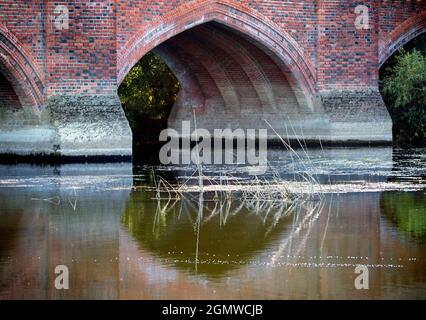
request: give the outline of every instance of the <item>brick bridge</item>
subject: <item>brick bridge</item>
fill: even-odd
[[[195,109],[201,128],[266,128],[265,119],[283,136],[293,139],[297,135],[306,139],[345,143],[350,142],[390,142],[392,123],[378,90],[378,68],[401,46],[426,30],[426,1],[422,0],[304,0],[277,1],[269,0],[166,0],[114,0],[98,1],[2,0],[0,4],[0,154],[53,154],[67,156],[131,156],[132,135],[117,95],[117,88],[133,65],[149,51],[154,50],[161,55],[180,81],[182,88],[169,120],[170,127],[180,127],[180,120],[189,119]]]

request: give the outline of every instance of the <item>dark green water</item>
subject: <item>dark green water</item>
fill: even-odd
[[[162,179],[176,186],[189,179],[191,187],[197,185],[197,179],[190,180],[194,168],[133,166],[129,164],[73,165],[42,167],[24,165],[0,166],[0,299],[295,299],[361,299],[426,298],[426,150],[396,151],[386,148],[366,149],[333,149],[309,152],[309,159],[299,162],[286,152],[269,153],[270,168],[256,196],[238,191],[220,193],[209,191],[207,182],[205,192],[187,192],[180,196],[164,192],[158,197],[153,187]],[[245,185],[254,183],[253,177],[248,177],[237,167],[204,167],[208,181],[217,181],[226,176]],[[304,195],[297,202],[293,196],[285,201],[266,189],[271,182],[282,183]],[[70,275],[70,290],[60,291],[54,287],[56,265],[67,265]],[[366,265],[369,271],[369,290],[355,289],[355,266]],[[321,196],[309,197],[312,187],[300,184],[300,176],[307,172],[317,180]]]

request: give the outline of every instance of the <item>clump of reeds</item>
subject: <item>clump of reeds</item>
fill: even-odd
[[[186,206],[192,207],[198,214],[197,222],[202,223],[206,222],[219,215],[221,224],[226,224],[228,219],[239,212],[244,208],[259,217],[264,223],[271,221],[270,231],[283,217],[288,216],[296,210],[311,211],[312,207],[306,208],[307,204],[323,199],[322,188],[312,173],[310,160],[306,146],[303,141],[298,139],[302,154],[301,155],[275,131],[269,123],[265,121],[277,135],[292,158],[296,158],[303,165],[304,169],[302,173],[294,173],[294,180],[287,181],[281,177],[279,172],[267,163],[271,173],[266,177],[254,176],[250,179],[242,179],[230,173],[221,172],[219,176],[210,176],[205,174],[201,165],[197,165],[191,175],[179,178],[181,182],[172,184],[153,172],[154,186],[151,190],[155,193],[155,198],[158,202],[157,214],[166,214],[180,203],[181,207]]]

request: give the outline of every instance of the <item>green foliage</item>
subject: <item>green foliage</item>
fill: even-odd
[[[411,52],[401,49],[396,56],[394,66],[387,68],[381,86],[381,90],[385,101],[388,107],[394,123],[394,133],[397,145],[401,147],[423,146],[425,142],[426,126],[426,56],[415,48]]]
[[[126,77],[119,89],[119,95],[131,127],[134,132],[140,131],[140,127],[147,123],[141,123],[151,119],[155,122],[161,120],[166,121],[172,107],[175,101],[180,88],[179,82],[169,68],[157,54],[150,52],[143,57],[132,69]]]
[[[424,197],[418,193],[400,192],[398,193],[383,193],[381,200],[381,208],[386,217],[396,225],[399,231],[415,239],[424,240],[426,236],[426,202]]]

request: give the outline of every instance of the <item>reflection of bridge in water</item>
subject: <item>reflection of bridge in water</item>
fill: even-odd
[[[151,195],[137,189],[132,192],[131,168],[118,166],[88,167],[64,166],[55,171],[47,168],[39,169],[22,166],[16,176],[10,167],[4,168],[0,198],[2,210],[0,214],[0,297],[8,298],[242,298],[385,298],[406,295],[418,298],[425,282],[424,243],[421,239],[405,237],[388,219],[383,219],[382,208],[386,193],[361,193],[324,196],[323,201],[312,202],[312,206],[320,205],[316,210],[300,209],[282,217],[273,228],[273,212],[264,220],[265,210],[258,216],[246,208],[233,207],[209,218],[215,203],[206,198],[203,205],[210,208],[203,217],[200,230],[198,275],[195,274],[197,199],[191,200],[181,212],[180,205],[160,216],[156,213],[157,203]],[[354,264],[372,264],[370,288],[367,292],[359,292],[353,288]],[[59,292],[53,288],[55,265],[64,264],[70,267],[70,291]],[[396,206],[388,205],[387,210],[397,210]],[[226,211],[230,215],[223,221]]]

